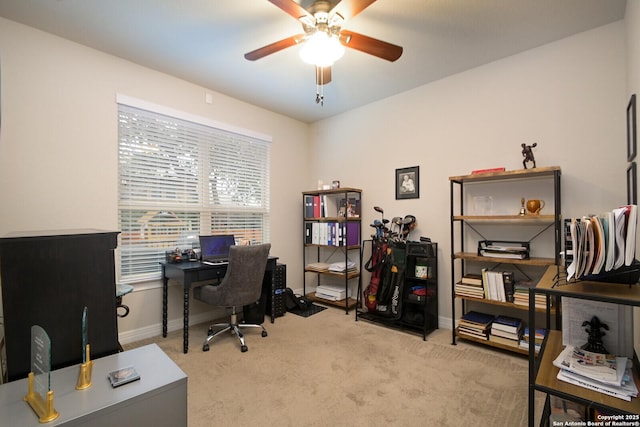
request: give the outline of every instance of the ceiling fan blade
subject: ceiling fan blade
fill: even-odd
[[[262,58],[266,56],[277,52],[289,47],[293,46],[297,44],[305,38],[305,34],[298,34],[262,47],[247,53],[244,56],[246,60],[254,61]]]
[[[292,0],[267,0],[297,20],[305,19],[309,20],[313,20],[313,16],[305,9],[301,5],[297,3]]]
[[[327,84],[331,82],[331,70],[332,72],[331,66],[324,67],[320,67],[316,66],[315,68],[316,72],[316,83],[318,86]]]
[[[402,55],[403,51],[402,47],[367,36],[347,30],[342,30],[340,33],[340,41],[344,46],[349,47],[392,62],[398,59]]]
[[[352,18],[357,15],[374,2],[377,0],[342,0],[331,10],[330,15],[336,13],[342,17],[345,21]]]

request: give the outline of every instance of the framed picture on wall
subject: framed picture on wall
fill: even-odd
[[[637,179],[636,162],[632,162],[627,169],[627,204],[632,204],[637,205]]]
[[[631,161],[635,158],[637,150],[636,148],[637,144],[636,108],[636,96],[637,95],[633,94],[628,104],[626,112],[627,134],[627,161]]]
[[[419,166],[397,169],[396,170],[396,199],[408,199],[419,198]]]

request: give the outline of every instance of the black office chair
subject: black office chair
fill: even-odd
[[[271,245],[268,243],[264,244],[244,246],[240,245],[230,247],[229,261],[226,273],[219,285],[204,285],[194,289],[194,298],[209,304],[224,307],[231,310],[230,322],[215,324],[209,327],[208,335],[203,345],[203,351],[208,351],[210,341],[224,332],[231,331],[240,339],[242,353],[248,350],[245,343],[244,336],[240,329],[245,328],[262,328],[262,337],[267,337],[267,331],[262,325],[241,323],[237,322],[237,309],[247,305],[254,304],[260,299],[268,255]],[[214,333],[214,328],[223,328]]]

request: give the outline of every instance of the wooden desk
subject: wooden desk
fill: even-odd
[[[180,263],[162,263],[163,289],[162,320],[162,329],[163,337],[167,337],[168,295],[168,281],[172,279],[177,281],[183,285],[183,352],[188,354],[189,335],[188,337],[189,321],[189,313],[190,291],[192,284],[199,282],[210,282],[214,280],[221,280],[226,273],[227,264],[212,265],[191,261],[187,261]],[[262,299],[271,290],[274,279],[278,257],[269,256],[263,281]],[[274,315],[272,311],[272,321]]]
[[[28,392],[27,378],[0,385],[0,425],[7,426],[34,427],[39,426],[91,427],[134,426],[172,427],[187,426],[187,376],[155,343],[143,347],[94,360],[91,387],[82,391],[75,390],[80,365],[71,366],[51,372],[51,387],[54,392],[54,407],[60,414],[58,418],[45,424],[40,423],[37,415],[23,398]],[[113,389],[107,377],[108,373],[132,364],[140,375],[141,379]]]

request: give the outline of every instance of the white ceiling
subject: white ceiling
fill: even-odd
[[[0,16],[16,21],[194,83],[201,86],[306,122],[313,122],[422,85],[477,66],[624,18],[626,0],[378,0],[345,24],[343,28],[402,46],[405,53],[394,63],[351,49],[333,66],[333,81],[324,87],[325,106],[317,105],[314,67],[303,63],[298,56],[299,46],[294,46],[254,62],[244,60],[244,53],[303,31],[300,23],[267,0],[0,0]],[[302,5],[307,8],[312,0],[302,0]]]

